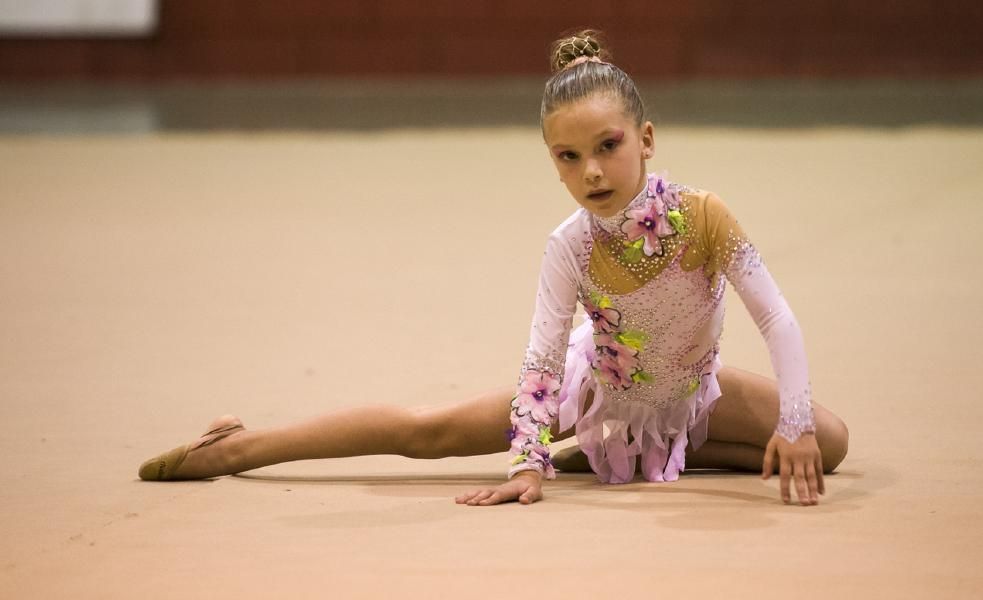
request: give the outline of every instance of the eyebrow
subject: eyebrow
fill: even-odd
[[[624,130],[617,128],[610,128],[603,130],[599,135],[595,136],[595,140],[599,140],[605,138],[610,138],[620,142],[623,138],[625,134]],[[571,144],[554,144],[549,148],[554,151],[571,147]]]

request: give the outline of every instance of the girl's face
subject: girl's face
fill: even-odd
[[[561,106],[545,117],[543,124],[544,138],[561,179],[574,199],[587,210],[600,217],[614,216],[639,194],[646,184],[645,160],[652,156],[654,147],[654,130],[651,122],[645,122],[640,128],[624,111],[620,101],[606,94],[596,94]]]

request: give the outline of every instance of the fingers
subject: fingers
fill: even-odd
[[[801,505],[807,505],[811,504],[810,497],[808,491],[808,485],[804,465],[800,462],[796,463],[793,463],[793,476],[795,484],[797,497]]]
[[[776,450],[776,444],[773,437],[768,443],[765,450],[762,472],[762,478],[766,480],[770,478],[774,471],[773,457],[774,457]]]
[[[480,493],[480,491],[473,490],[465,493],[454,498],[457,504],[464,504],[468,502],[472,498]]]
[[[455,498],[455,502],[458,504],[476,505],[490,497],[495,493],[495,490],[487,489],[483,490],[470,491],[462,495]]]
[[[522,493],[519,498],[519,502],[523,504],[531,504],[542,499],[542,493],[540,488],[531,485],[527,490]]]
[[[812,434],[802,436],[795,442],[791,443],[778,439],[778,434],[774,434],[766,447],[763,462],[762,479],[769,479],[776,457],[779,463],[780,491],[782,501],[787,504],[792,503],[791,490],[793,483],[799,503],[804,506],[818,504],[818,496],[825,494],[825,487],[822,468],[822,456]]]
[[[515,496],[503,492],[501,488],[472,491],[455,498],[456,504],[465,504],[471,506],[488,506],[515,499]]]
[[[814,462],[806,464],[806,477],[808,485],[809,497],[810,504],[814,505],[818,504],[818,490],[819,486]]]
[[[488,506],[516,500],[523,504],[531,504],[543,498],[541,487],[537,485],[531,485],[524,482],[518,482],[514,480],[492,489],[470,491],[455,498],[456,504],[465,504],[471,506]]]
[[[790,490],[790,482],[792,475],[792,467],[790,462],[783,457],[779,457],[780,463],[779,471],[780,479],[780,490],[782,501],[787,504],[791,503]]]
[[[467,502],[468,505],[486,505],[489,503],[488,500],[494,498],[497,494],[496,490],[487,489],[482,491],[474,497]]]
[[[504,500],[503,495],[499,492],[496,491],[491,493],[485,498],[477,501],[474,505],[486,506],[498,504]]]

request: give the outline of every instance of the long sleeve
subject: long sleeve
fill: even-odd
[[[509,478],[523,470],[535,469],[548,478],[555,476],[549,456],[550,428],[559,410],[558,392],[562,383],[566,350],[576,306],[578,283],[576,258],[571,248],[557,231],[549,239],[540,272],[535,308],[530,334],[516,394],[511,403],[511,466]]]
[[[803,336],[795,317],[757,251],[719,199],[709,196],[706,213],[714,247],[724,274],[734,287],[767,344],[773,369],[779,386],[780,410],[776,431],[790,442],[795,442],[802,433],[815,431],[807,361]]]

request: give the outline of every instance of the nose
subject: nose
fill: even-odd
[[[585,167],[584,175],[585,181],[589,184],[595,184],[602,178],[602,171],[599,164],[596,160],[587,160]]]

